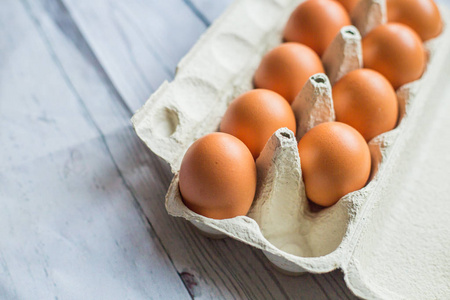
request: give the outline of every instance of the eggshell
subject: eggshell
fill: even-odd
[[[256,166],[252,156],[248,149],[239,139],[224,133],[211,133],[199,139],[189,147],[182,161],[179,173],[179,186],[183,201],[188,208],[195,212],[204,216],[216,219],[225,219],[247,214],[254,198],[256,187]]]
[[[408,26],[398,23],[388,23],[379,26],[374,29],[365,36],[362,41],[363,55],[363,63],[365,68],[369,68],[378,71],[388,79],[395,89],[409,82],[419,79],[424,71],[426,63],[426,54],[419,36]]]
[[[348,13],[352,12],[352,11],[356,5],[360,0],[335,0],[342,4]]]
[[[292,13],[285,27],[283,35],[284,39],[289,42],[295,42],[304,44],[311,48],[320,56],[321,56],[338,33],[343,26],[351,25],[350,17],[341,4],[335,1],[329,0],[307,0],[299,5]]]
[[[255,87],[267,89],[277,92],[282,96],[291,104],[301,90],[309,77],[317,73],[324,73],[322,63],[318,55],[310,48],[304,45],[296,43],[285,43],[274,48],[263,57],[260,64],[254,74],[254,81]]]
[[[294,114],[288,102],[280,95],[272,91],[264,89],[256,89],[245,93],[232,101],[221,122],[220,131],[230,134],[240,139],[250,150],[254,158],[256,159],[273,133],[280,128],[286,127],[295,132],[296,130],[296,123]]]
[[[330,206],[337,202],[340,198],[349,193],[362,188],[366,183],[370,175],[371,163],[371,158],[369,149],[367,144],[363,137],[352,127],[343,123],[337,122],[329,122],[319,124],[306,133],[298,143],[298,147],[307,197],[313,202],[322,206]]]
[[[359,131],[368,142],[376,136],[394,128],[397,122],[398,116],[398,103],[396,93],[392,86],[386,78],[378,72],[368,69],[359,69],[348,73],[337,82],[333,87],[332,91],[336,120],[347,124]]]
[[[424,42],[439,35],[442,29],[442,19],[438,8],[433,0],[387,0],[387,16],[389,22],[398,22],[406,25],[412,28],[420,37]]]

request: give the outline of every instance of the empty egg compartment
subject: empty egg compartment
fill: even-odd
[[[335,120],[332,105],[330,80],[333,84],[347,72],[362,67],[359,32],[352,25],[343,29],[322,58],[330,78],[320,74],[312,77],[298,97],[308,98],[309,107],[296,107],[294,101],[293,108],[298,118],[305,122],[298,124],[297,138],[289,129],[279,129],[270,139],[257,161],[258,181],[256,198],[248,215],[222,220],[210,219],[190,211],[183,203],[178,186],[178,170],[185,151],[198,138],[208,133],[216,131],[230,101],[239,94],[252,88],[253,73],[265,52],[281,42],[281,30],[293,8],[302,1],[276,0],[242,0],[234,3],[227,11],[208,31],[180,63],[175,80],[171,83],[165,83],[132,118],[137,133],[153,152],[165,159],[171,165],[174,176],[166,197],[166,208],[171,215],[185,218],[207,235],[213,237],[230,237],[262,250],[271,262],[286,273],[297,274],[307,271],[318,273],[330,271],[340,267],[345,270],[351,260],[354,247],[372,209],[379,199],[373,196],[384,189],[383,176],[395,169],[395,163],[407,142],[403,136],[418,110],[425,107],[429,91],[439,80],[440,62],[450,50],[450,36],[447,25],[439,37],[426,43],[429,59],[426,71],[420,80],[406,85],[397,90],[400,117],[396,128],[376,137],[369,143],[372,159],[372,170],[369,183],[362,189],[344,196],[334,206],[324,209],[313,209],[306,198],[296,140],[309,129],[321,122]],[[359,21],[365,29],[383,21],[383,1],[365,1],[360,9],[366,16]],[[262,8],[271,6],[272,11],[265,10],[261,16],[250,14],[251,20],[243,33],[232,21],[248,14],[248,8],[253,5]],[[444,21],[449,20],[448,10],[441,10]],[[274,26],[265,26],[265,20]]]

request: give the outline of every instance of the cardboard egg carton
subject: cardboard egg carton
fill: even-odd
[[[291,274],[306,272],[323,273],[339,268],[343,270],[347,284],[358,296],[370,298],[418,298],[428,295],[436,299],[450,291],[450,273],[439,280],[432,280],[434,274],[432,269],[416,270],[413,265],[395,269],[395,261],[385,257],[391,278],[387,282],[403,281],[398,286],[394,284],[383,286],[378,284],[387,274],[363,263],[376,254],[371,252],[376,235],[368,229],[378,225],[401,223],[394,218],[384,220],[382,208],[386,209],[399,188],[389,185],[397,175],[396,168],[410,164],[414,168],[421,168],[418,164],[405,160],[402,153],[407,152],[417,131],[421,130],[420,115],[427,106],[431,92],[443,84],[440,80],[442,73],[450,70],[450,30],[445,26],[441,35],[425,44],[428,54],[427,68],[421,79],[403,86],[397,92],[400,110],[400,119],[396,128],[374,138],[369,144],[372,157],[371,181],[363,188],[345,196],[328,209],[313,210],[306,197],[296,141],[314,125],[335,119],[330,85],[348,72],[362,66],[361,41],[360,33],[366,33],[373,27],[386,21],[386,4],[379,0],[361,0],[351,19],[358,29],[352,26],[344,27],[322,57],[328,76],[319,73],[311,77],[292,105],[296,118],[300,121],[296,136],[286,128],[279,129],[269,140],[257,161],[258,181],[255,199],[248,215],[224,220],[211,219],[192,212],[183,204],[178,185],[178,173],[184,153],[195,140],[217,130],[229,103],[240,94],[253,88],[252,77],[264,54],[282,42],[282,31],[290,13],[302,0],[237,0],[228,9],[209,29],[179,64],[175,78],[171,83],[165,82],[133,117],[132,121],[137,133],[153,152],[167,161],[175,174],[166,196],[166,207],[169,214],[187,219],[205,234],[214,237],[230,237],[262,250],[269,260],[284,272]],[[392,249],[393,253],[406,254],[413,246],[417,253],[430,252],[426,246],[421,248],[406,238]],[[401,289],[406,286],[418,287],[412,275],[421,272],[431,294],[414,295],[414,288]],[[416,211],[412,209],[399,211],[399,219],[413,217]],[[437,257],[433,263],[450,268],[450,261]],[[450,13],[444,8],[440,8],[445,25],[450,20]],[[450,208],[442,199],[435,204]],[[433,221],[433,215],[429,214],[428,218]],[[418,234],[417,238],[427,238]],[[445,226],[450,227],[450,220]]]

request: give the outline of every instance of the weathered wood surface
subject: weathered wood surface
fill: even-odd
[[[164,207],[164,196],[171,178],[169,167],[149,151],[139,140],[132,129],[129,120],[132,114],[164,80],[172,80],[177,63],[209,25],[232,0],[128,0],[1,0],[0,5],[0,93],[0,202],[2,206],[0,224],[0,299],[189,299],[191,295],[199,299],[349,299],[355,296],[346,288],[340,271],[322,275],[309,274],[299,277],[289,277],[276,272],[261,252],[231,239],[213,240],[202,237],[185,222],[168,216]]]
[[[129,115],[118,105],[111,105],[115,96],[99,73],[87,51],[79,51],[84,46],[76,40],[65,36],[45,10],[44,3],[9,0],[2,1],[0,35],[5,42],[1,47],[2,75],[0,84],[1,114],[0,122],[2,151],[0,200],[2,209],[0,259],[0,299],[115,299],[172,298],[189,299],[189,295],[156,234],[141,211],[118,168],[107,141],[114,132],[127,127]]]

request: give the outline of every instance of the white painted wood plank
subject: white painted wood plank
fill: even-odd
[[[58,67],[66,84],[78,100],[78,104],[82,109],[84,117],[91,125],[104,135],[113,133],[120,129],[131,126],[129,118],[131,111],[109,78],[82,35],[70,17],[69,13],[59,1],[38,0],[34,1],[25,0],[26,6],[29,14],[39,26],[38,31],[45,42],[47,49],[51,54],[54,62]],[[54,111],[55,115],[67,110]]]
[[[184,277],[197,282],[196,288],[190,290],[199,298],[207,299],[218,297],[230,298],[235,297],[250,297],[263,298],[267,297],[284,298],[294,298],[300,295],[306,295],[310,298],[321,299],[327,299],[327,294],[331,297],[343,297],[351,294],[344,288],[344,293],[335,287],[344,287],[342,277],[338,272],[326,275],[307,275],[300,280],[282,275],[273,271],[261,253],[244,245],[231,240],[212,242],[196,234],[184,221],[168,217],[164,207],[163,200],[171,175],[165,164],[161,164],[136,138],[131,130],[123,135],[118,141],[114,142],[117,136],[108,140],[112,152],[128,184],[133,189],[133,193],[141,204],[146,214],[175,264],[176,268]],[[80,28],[94,28],[102,26],[91,23],[88,25],[80,25]],[[77,8],[69,5],[71,14],[75,17]],[[95,51],[95,46],[92,46],[96,55],[101,59],[101,53]],[[227,250],[223,251],[223,243],[227,246]],[[89,43],[97,43],[92,38]],[[333,285],[335,277],[338,283]],[[131,79],[127,84],[133,84]],[[90,32],[83,32],[88,36]],[[327,282],[327,277],[331,283]]]
[[[212,23],[234,0],[184,0],[187,4],[194,7],[193,10],[197,10],[209,23]]]
[[[103,106],[112,99],[113,94],[87,58],[77,54],[75,45],[66,39],[48,38],[46,21],[35,2],[7,0],[2,3],[1,16],[0,36],[9,42],[1,44],[0,52],[6,63],[2,64],[0,97],[1,101],[0,138],[1,145],[0,194],[1,211],[0,226],[0,262],[2,273],[0,277],[0,299],[142,299],[157,298],[188,299],[189,295],[158,239],[124,182],[105,142],[105,135],[91,117],[91,112],[98,112],[97,121],[105,123],[110,119],[110,134],[127,124],[128,113],[123,113],[123,107],[117,110],[104,108],[102,114],[96,101],[101,101]],[[92,92],[90,110],[86,109],[82,97]],[[52,48],[51,41],[57,41],[59,50],[69,56],[61,56]],[[85,89],[77,90],[73,82],[74,78]],[[77,71],[67,74],[67,65]]]
[[[97,139],[36,159],[31,163],[0,172],[0,200],[3,215],[0,219],[0,259],[4,275],[0,280],[4,290],[0,296],[3,299],[48,299],[56,297],[62,299],[125,299],[170,298],[185,299],[189,297],[176,273],[172,270],[166,255],[145,221],[136,212],[132,198],[109,157],[101,139]]]
[[[85,120],[77,102],[73,95],[67,93],[67,89],[58,89],[58,84],[62,81],[59,73],[54,70],[48,72],[46,62],[53,61],[47,52],[43,59],[29,50],[44,49],[45,45],[37,36],[36,31],[32,30],[33,26],[21,9],[17,1],[3,2],[0,12],[0,35],[5,42],[0,43],[1,62],[0,99],[0,127],[2,150],[3,155],[0,156],[1,167],[27,163],[48,153],[62,149],[67,146],[78,144],[84,140],[95,137],[96,133]],[[68,112],[60,115],[59,112]],[[63,131],[65,136],[61,139]],[[67,113],[73,111],[73,115]]]
[[[206,27],[181,0],[155,0],[141,1],[137,0],[123,1],[100,0],[96,1],[84,0],[66,0],[66,4],[81,30],[114,84],[129,106],[133,111],[139,108],[156,88],[166,79],[173,77],[176,65],[181,58],[189,50]]]

